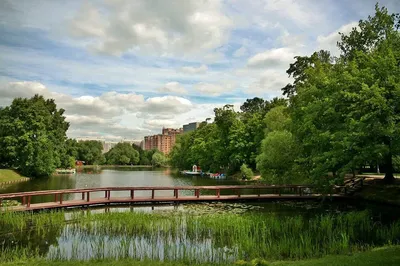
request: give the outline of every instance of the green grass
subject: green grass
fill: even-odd
[[[24,178],[26,177],[22,176],[13,170],[7,169],[0,169],[0,183],[12,181],[20,180]]]
[[[348,265],[357,266],[379,266],[383,265],[387,266],[394,265],[400,265],[400,246],[392,246],[374,249],[370,251],[352,254],[353,255],[342,255],[328,256],[318,259],[291,261],[279,261],[262,263],[262,262],[254,260],[249,262],[239,261],[231,265],[262,265],[285,266],[289,266],[293,265],[300,266],[327,266],[325,265],[336,266]],[[115,261],[117,260],[85,261],[47,261],[40,259],[18,259],[17,261],[0,264],[6,266],[73,266],[77,265],[88,266],[94,265],[99,266],[127,266],[131,265],[142,266],[152,265],[157,266],[174,266],[172,265],[181,266],[187,265],[189,264],[174,262],[139,261],[127,259]],[[203,265],[212,265],[210,264],[200,264]]]

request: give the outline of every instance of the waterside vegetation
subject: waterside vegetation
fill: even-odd
[[[331,254],[347,254],[355,252],[369,250],[375,247],[400,243],[400,221],[384,223],[366,211],[337,214],[316,215],[311,217],[295,216],[285,218],[253,214],[227,214],[187,215],[180,213],[173,215],[169,213],[116,212],[100,214],[81,212],[66,213],[62,212],[54,212],[34,214],[30,213],[3,213],[0,219],[0,234],[4,240],[0,245],[0,262],[12,261],[18,255],[35,259],[40,258],[58,261],[67,260],[134,259],[138,260],[173,261],[192,264],[211,263],[233,263],[241,259],[247,261],[254,259],[283,260],[295,260],[319,257]]]

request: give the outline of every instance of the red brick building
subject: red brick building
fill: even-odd
[[[182,133],[184,129],[163,128],[162,130],[162,134],[147,136],[144,137],[144,150],[146,150],[157,149],[165,154],[168,154],[172,149],[176,141],[176,137],[177,135]]]

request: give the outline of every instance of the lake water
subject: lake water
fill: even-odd
[[[153,186],[201,186],[212,185],[239,184],[239,182],[234,180],[221,180],[202,177],[191,177],[175,174],[169,169],[138,168],[123,167],[119,168],[110,168],[102,169],[88,168],[80,169],[77,174],[71,175],[58,175],[47,178],[40,179],[36,179],[26,182],[17,183],[5,188],[0,188],[0,193],[7,193],[31,191],[46,190],[68,189],[81,188],[116,187]],[[55,200],[53,196],[36,196],[32,198],[32,203],[46,202]],[[80,199],[80,194],[65,195],[65,200],[72,199]],[[112,192],[112,196],[129,196],[129,192]],[[104,192],[91,193],[92,198],[104,196]],[[136,196],[148,196],[151,192],[144,192],[137,191]],[[173,193],[160,191],[156,195],[163,195],[163,193]]]

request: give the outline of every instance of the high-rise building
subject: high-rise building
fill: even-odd
[[[145,136],[144,139],[144,150],[146,150],[157,149],[165,154],[168,154],[172,149],[172,148],[175,144],[176,140],[176,136],[182,133],[183,131],[182,129],[164,128],[162,130],[162,134],[160,134],[149,136]]]
[[[198,122],[194,122],[184,125],[183,126],[183,132],[185,133],[196,130],[199,127],[200,123]]]

